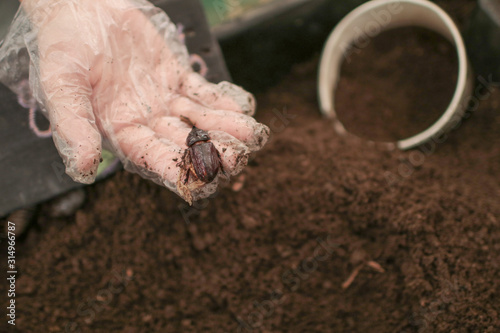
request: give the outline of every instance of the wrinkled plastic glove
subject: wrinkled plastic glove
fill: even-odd
[[[254,96],[229,82],[222,82],[216,85],[208,82],[191,68],[186,47],[178,38],[177,29],[164,12],[144,0],[24,0],[20,9],[0,50],[0,76],[3,82],[15,91],[25,71],[24,66],[29,62],[29,80],[32,93],[50,122],[55,145],[66,166],[66,173],[76,181],[91,184],[95,179],[103,145],[118,156],[126,169],[162,185],[179,194],[176,185],[181,170],[179,164],[187,147],[186,139],[191,130],[189,125],[180,120],[180,116],[188,117],[198,128],[208,131],[212,142],[220,154],[224,171],[212,182],[192,192],[194,200],[208,196],[216,190],[219,178],[239,173],[247,162],[249,153],[261,149],[269,137],[269,129],[252,118],[255,108]]]

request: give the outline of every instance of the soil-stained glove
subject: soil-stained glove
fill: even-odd
[[[144,0],[24,0],[7,36],[0,49],[0,79],[17,93],[28,63],[30,87],[34,97],[50,121],[54,142],[66,166],[66,171],[76,182],[93,183],[101,156],[101,145],[115,152],[127,169],[168,188],[190,201],[206,197],[215,191],[219,178],[239,173],[247,162],[249,153],[261,149],[268,139],[269,129],[252,118],[255,108],[254,96],[229,82],[222,82],[216,85],[208,82],[191,68],[186,47],[179,39],[176,27],[162,11]],[[186,116],[197,128],[207,131],[210,139],[220,155],[222,167],[214,181],[189,188],[189,193],[179,193],[178,184],[185,164],[186,139],[193,128],[181,119]]]

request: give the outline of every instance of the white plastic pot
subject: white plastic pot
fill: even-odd
[[[334,107],[334,100],[335,92],[340,75],[341,66],[343,61],[352,51],[351,47],[361,48],[382,31],[399,27],[418,26],[432,30],[447,38],[455,46],[458,59],[458,79],[454,94],[448,107],[437,121],[427,129],[411,137],[397,141],[396,146],[401,149],[408,149],[419,145],[435,137],[439,137],[452,128],[457,124],[465,111],[472,92],[473,81],[464,43],[460,33],[453,21],[441,8],[431,2],[424,0],[374,0],[361,5],[351,12],[338,24],[330,35],[324,47],[320,63],[318,83],[318,90],[321,110],[324,115],[335,120],[335,130],[342,135],[348,132],[338,119]]]

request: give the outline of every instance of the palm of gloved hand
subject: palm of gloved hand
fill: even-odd
[[[186,148],[185,141],[191,128],[179,119],[181,115],[187,117],[199,128],[209,131],[212,141],[221,155],[224,170],[230,174],[237,174],[246,163],[249,152],[260,149],[268,138],[268,128],[251,118],[255,108],[254,96],[227,82],[216,85],[207,82],[190,68],[186,48],[177,40],[175,26],[170,23],[167,16],[142,0],[61,1],[47,7],[47,1],[24,0],[23,4],[36,28],[38,65],[32,56],[34,94],[46,109],[53,133],[54,142],[65,163],[67,173],[76,181],[90,183],[94,181],[101,154],[101,141],[110,147],[120,158],[128,170],[134,171],[175,191],[175,185],[180,170],[178,164]],[[214,192],[214,184],[208,192]]]

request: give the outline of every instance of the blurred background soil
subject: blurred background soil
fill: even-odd
[[[316,91],[318,56],[305,63],[296,66],[281,83],[258,96],[258,120],[269,125],[273,136],[263,151],[255,156],[240,177],[221,189],[214,198],[197,203],[192,209],[172,193],[131,173],[121,172],[104,181],[86,188],[87,202],[70,218],[49,218],[50,204],[43,205],[25,239],[17,247],[17,316],[15,332],[479,332],[499,332],[500,261],[500,111],[500,91],[490,87],[489,94],[459,127],[438,142],[407,152],[393,151],[352,138],[340,137],[333,131],[332,124],[319,115]],[[350,123],[362,133],[400,135],[392,129],[408,125],[410,130],[422,125],[443,108],[456,80],[456,61],[448,45],[425,31],[409,30],[400,35],[382,35],[347,64],[337,95],[337,109],[353,111],[359,121]],[[399,112],[398,106],[410,112],[389,124],[376,116],[386,109]],[[341,286],[356,269],[360,272],[346,289]],[[361,99],[368,93],[382,100],[376,103]],[[383,273],[365,264],[371,260],[381,265]],[[388,39],[407,48],[395,49],[386,44]],[[365,111],[375,119],[363,122]],[[411,56],[411,62],[404,66],[404,56]],[[460,23],[463,17],[451,11]],[[399,91],[388,95],[388,87]]]

